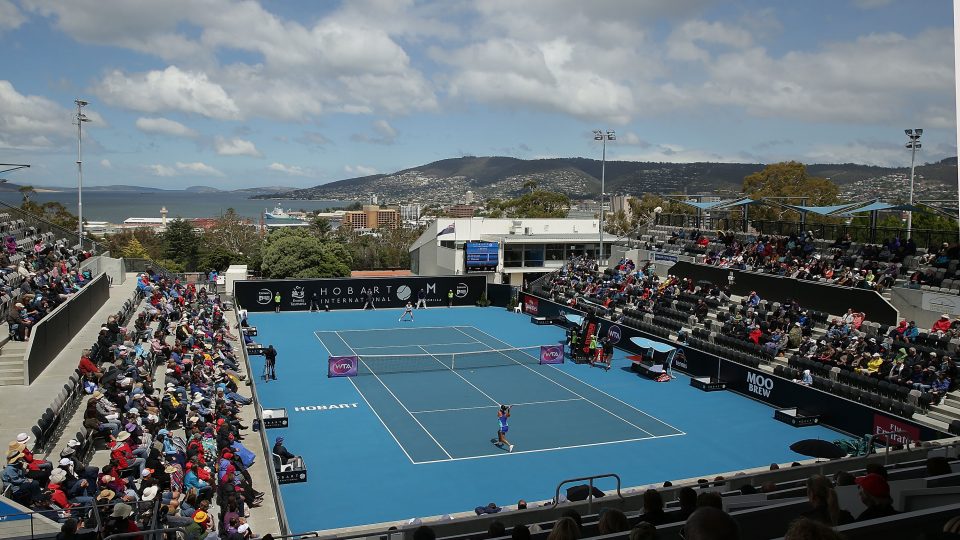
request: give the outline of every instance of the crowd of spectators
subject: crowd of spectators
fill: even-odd
[[[49,243],[37,238],[32,248],[19,246],[12,236],[8,236],[4,246],[0,251],[0,299],[5,299],[6,319],[11,339],[21,341],[28,339],[32,327],[42,318],[89,282],[91,273],[78,271],[79,263],[89,257],[90,253],[69,248],[61,243]],[[10,256],[20,253],[18,263],[12,263]]]
[[[913,240],[889,239],[879,244],[854,244],[848,234],[827,245],[814,237],[811,230],[802,235],[748,235],[720,231],[712,233],[706,231],[677,229],[669,233],[666,243],[693,242],[705,263],[725,268],[755,271],[801,279],[819,280],[840,285],[881,291],[894,285],[899,278],[905,278],[909,285],[926,285],[939,286],[947,278],[960,278],[956,264],[951,268],[951,262],[960,259],[960,244],[951,245],[945,242],[937,249],[920,254]],[[938,270],[950,270],[952,276]]]
[[[249,470],[257,456],[242,444],[247,426],[240,421],[240,409],[251,401],[238,392],[246,382],[236,336],[231,332],[218,294],[150,272],[139,275],[138,290],[148,299],[130,331],[112,316],[101,329],[96,343],[80,360],[79,370],[83,375],[83,427],[109,456],[102,468],[90,466],[80,453],[86,441],[71,439],[51,463],[39,461],[25,449],[26,440],[11,442],[2,479],[13,499],[62,522],[69,528],[103,535],[166,527],[185,527],[189,538],[203,538],[215,531],[220,538],[243,539],[254,535],[245,520],[251,508],[262,504],[263,494],[255,489]]]

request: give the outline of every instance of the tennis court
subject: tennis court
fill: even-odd
[[[679,435],[683,432],[551,365],[539,365],[539,348],[517,348],[473,326],[393,328],[314,332],[330,355],[357,355],[360,360],[359,376],[349,379],[412,463],[419,464],[451,460],[499,457],[507,452],[492,445],[491,437],[495,437],[497,411],[500,404],[514,405],[510,439],[516,446],[513,453],[538,452],[635,441]]]
[[[531,325],[530,317],[495,308],[456,307],[417,310],[415,322],[397,322],[401,310],[265,313],[251,314],[251,324],[258,327],[257,341],[278,348],[277,381],[254,380],[263,407],[286,407],[290,421],[288,428],[267,430],[270,440],[282,435],[289,451],[303,456],[309,469],[309,482],[280,486],[287,517],[294,531],[321,530],[461,512],[492,502],[505,505],[551,498],[558,483],[564,479],[613,472],[621,475],[625,487],[657,485],[667,481],[802,459],[788,445],[802,438],[838,439],[843,436],[821,426],[797,429],[773,420],[771,407],[729,392],[704,393],[690,386],[685,375],[669,383],[656,383],[629,371],[628,353],[616,349],[611,371],[576,364],[540,365],[536,357],[539,346],[559,343],[565,335],[560,327]],[[497,427],[496,408],[499,403],[514,404],[507,438],[516,446],[511,454],[491,444]],[[327,378],[329,355],[355,355],[362,359],[356,377]],[[255,376],[263,370],[263,356],[251,357]],[[600,489],[613,489],[613,484],[600,483]]]

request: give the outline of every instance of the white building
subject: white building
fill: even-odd
[[[631,214],[630,200],[633,198],[629,195],[615,195],[610,198],[608,214],[615,214],[620,211],[623,211],[625,215],[629,218]]]
[[[470,205],[473,204],[474,200],[475,200],[475,196],[473,191],[468,190],[465,194],[464,200],[464,204]]]
[[[524,278],[532,280],[544,273],[560,268],[568,258],[585,254],[591,257],[597,257],[599,244],[599,219],[497,219],[476,217],[469,219],[439,218],[431,224],[410,248],[412,273],[419,275],[448,275],[470,273],[485,273],[489,282],[522,285]],[[466,248],[469,243],[473,249],[485,247],[497,251],[490,270],[479,270],[468,267]],[[604,250],[610,252],[609,240],[615,239],[609,236]]]
[[[420,220],[421,208],[420,204],[407,204],[405,205],[400,205],[399,209],[402,222],[415,222]]]

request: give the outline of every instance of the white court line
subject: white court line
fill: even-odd
[[[460,457],[456,458],[413,462],[417,465],[439,463],[445,463],[451,461],[459,461],[490,458],[501,457],[518,454],[548,452],[570,449],[600,446],[607,445],[641,441],[678,436],[682,435],[682,433],[668,435],[644,437],[637,438],[586,444],[564,446],[532,450],[507,452],[492,454]]]
[[[385,349],[407,347],[423,347],[422,345],[416,344],[411,344],[409,345],[396,345],[374,346],[355,347],[356,350],[367,349]],[[474,341],[470,342],[462,342],[440,343],[431,343],[426,345],[433,346],[460,345],[472,345],[478,343],[478,341]],[[429,353],[427,354],[461,354],[458,352],[445,352]]]
[[[491,397],[491,396],[472,383],[454,370],[444,364],[433,354],[428,352],[423,346],[419,346],[419,348],[436,360],[439,364],[460,378],[469,385],[475,389],[489,399],[496,405],[499,406],[500,402]]]
[[[632,426],[651,437],[656,437],[655,435],[607,409],[567,387],[549,378],[526,365],[519,362],[502,352],[501,353],[505,357],[513,361],[517,364],[525,368],[573,394],[579,397],[598,408],[619,419],[627,424]],[[479,329],[475,329],[489,336],[494,339],[497,339]],[[501,341],[501,343],[507,344],[506,343]]]
[[[686,433],[679,429],[667,423],[660,420],[630,404],[605,392],[565,371],[560,369],[555,366],[547,364],[548,366],[561,373],[591,388],[596,391],[609,397],[631,408],[649,418],[661,424],[665,425],[678,432],[679,435],[686,435]],[[476,327],[468,327],[476,330],[505,345],[509,345],[509,344]],[[562,385],[553,381],[562,387],[567,388]],[[455,327],[459,330],[461,327]]]
[[[352,377],[346,377],[367,405],[368,407],[382,424],[389,434],[401,449],[404,454],[412,464],[416,464],[417,462],[413,460],[407,451],[377,412],[375,408],[371,405],[364,394],[354,382]],[[323,341],[317,336],[315,331],[315,335],[329,355],[333,355],[327,347]]]
[[[446,329],[457,328],[452,326],[418,326],[416,327],[400,327],[386,328],[364,329],[352,329],[337,331],[338,333],[341,332],[347,333],[348,332],[359,332],[382,331],[407,330],[437,329]]]
[[[498,407],[498,405],[489,405],[485,406],[480,406],[444,409],[427,410],[419,411],[412,411],[412,414],[417,414],[459,411],[492,408]],[[571,398],[567,399],[551,400],[542,401],[519,403],[512,404],[511,407],[512,407],[553,403],[575,401],[581,401],[583,398]]]
[[[384,387],[398,403],[437,445],[448,457],[452,459],[451,455],[437,440],[410,411],[394,393],[370,367],[357,355],[358,359],[370,372]],[[355,354],[357,354],[336,330],[335,332],[344,344]]]

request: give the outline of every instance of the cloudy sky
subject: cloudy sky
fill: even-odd
[[[849,162],[884,165],[907,165],[903,127],[924,127],[922,161],[956,155],[952,4],[948,1],[836,0],[795,2],[680,0],[492,0],[472,1],[354,0],[350,1],[278,0],[0,0],[0,162],[31,163],[31,169],[6,175],[12,182],[66,186],[75,182],[76,138],[74,98],[89,100],[84,127],[85,183],[190,186],[310,185],[378,172],[388,172],[461,155],[506,155],[524,158],[580,156],[599,158],[601,150],[590,134],[596,128],[617,130],[618,141],[607,146],[609,159],[660,161]]]

